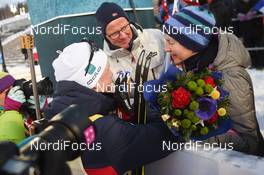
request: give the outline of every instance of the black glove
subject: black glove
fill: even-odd
[[[133,110],[132,106],[134,105],[132,103],[131,105],[130,96],[130,85],[129,81],[130,81],[126,73],[125,77],[121,78],[120,75],[115,82],[115,90],[114,97],[116,101],[123,109],[126,113],[131,113]]]
[[[41,119],[33,121],[32,125],[34,126],[35,130],[35,134],[37,134],[41,132],[43,130],[48,126],[48,120],[44,118]]]

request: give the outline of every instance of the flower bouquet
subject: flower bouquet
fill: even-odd
[[[166,91],[159,92],[154,94],[144,94],[146,100],[157,106],[161,112],[163,121],[165,122],[175,136],[180,136],[186,141],[190,139],[203,140],[213,136],[227,132],[227,130],[231,128],[231,121],[228,115],[227,109],[229,104],[229,98],[228,100],[229,93],[222,88],[223,81],[222,74],[211,67],[197,73],[191,71],[187,72],[179,72],[179,70],[173,71],[169,70],[169,75],[162,76],[161,80],[149,82],[150,84],[155,85],[166,84]]]

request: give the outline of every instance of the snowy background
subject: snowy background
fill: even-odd
[[[261,129],[262,134],[264,137],[264,68],[263,70],[249,69],[248,71],[252,79],[254,90],[255,98],[255,102],[257,114],[258,121]]]
[[[19,2],[23,2],[27,0],[0,0],[0,7],[3,6],[5,6],[7,4],[15,4]]]

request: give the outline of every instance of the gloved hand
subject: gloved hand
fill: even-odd
[[[39,98],[40,110],[42,110],[46,107],[47,103],[47,97],[43,95],[39,95]],[[30,96],[29,100],[28,98],[27,101],[30,105],[29,104],[29,108],[34,109],[35,109],[35,103],[34,96]]]
[[[44,118],[40,118],[42,119],[32,121],[30,122],[26,121],[25,124],[27,128],[29,131],[30,135],[37,134],[44,130],[48,125],[48,120]]]
[[[245,21],[246,19],[246,14],[240,13],[239,14],[238,12],[237,17],[239,20],[240,21]]]
[[[246,15],[248,20],[250,20],[254,18],[256,16],[257,12],[255,11],[251,11],[251,10],[246,14],[248,15]]]
[[[240,13],[237,14],[237,16],[240,22],[241,21],[245,21],[250,20],[256,15],[256,11],[250,11],[246,14]]]
[[[11,88],[6,97],[4,103],[4,109],[5,111],[14,110],[19,111],[19,110],[23,103],[27,102],[26,101],[24,93],[19,86],[14,86],[16,87]]]

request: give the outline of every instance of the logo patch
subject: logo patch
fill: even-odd
[[[93,71],[92,75],[93,73],[93,75],[89,81],[88,80],[87,85],[89,85],[95,80],[102,68],[101,66],[99,67],[98,68],[95,73],[95,71]],[[94,68],[94,70],[95,70],[95,69]]]
[[[95,72],[96,68],[93,64],[90,64],[88,68],[88,65],[85,69],[86,72],[91,75]]]
[[[117,73],[116,71],[117,77],[124,78],[125,76],[130,77],[131,73],[130,71],[118,71]]]
[[[116,13],[112,13],[113,18],[114,17],[118,15],[118,13],[114,12]]]

